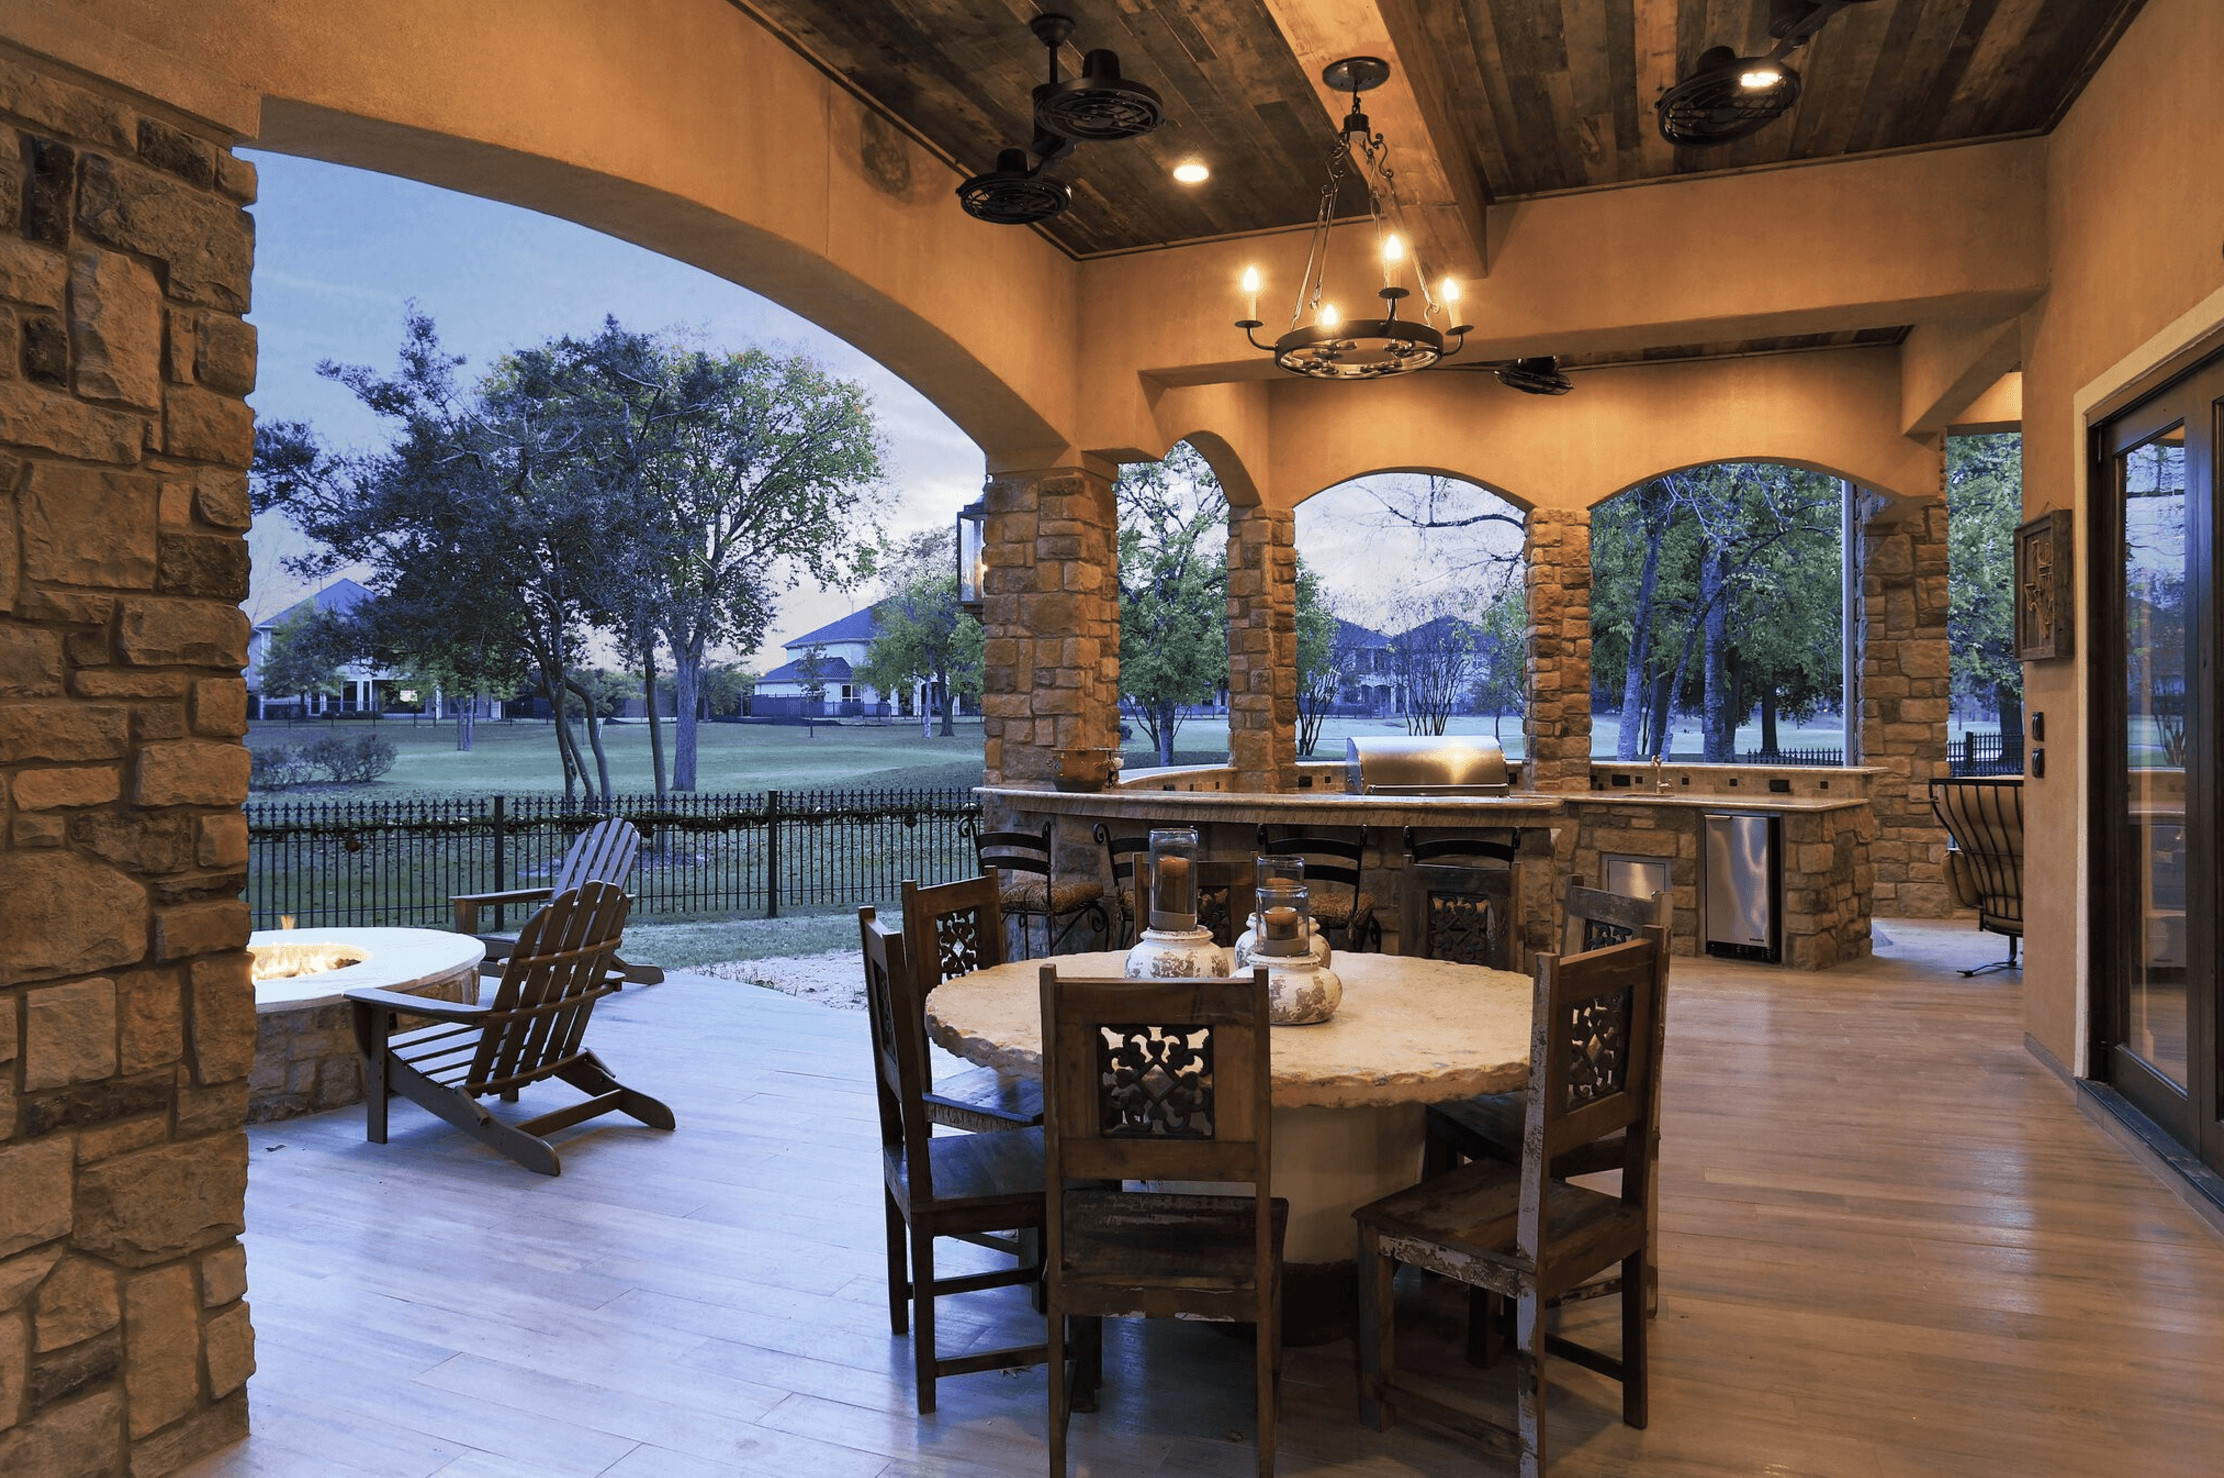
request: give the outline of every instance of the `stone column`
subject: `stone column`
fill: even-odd
[[[243,1127],[256,1021],[246,953],[245,693],[248,491],[256,333],[247,324],[255,172],[218,139],[184,129],[44,66],[0,54],[0,1474],[161,1475],[245,1434],[253,1350],[241,1243],[248,1152]]]
[[[1878,916],[1945,917],[1955,912],[1943,868],[1948,839],[1928,805],[1928,781],[1949,774],[1948,515],[1943,496],[1916,506],[1868,510],[1861,527],[1858,650],[1860,681],[1859,763],[1886,769],[1870,787],[1877,828],[1871,851],[1875,880],[1873,911]]]
[[[1538,508],[1528,514],[1525,554],[1526,642],[1528,697],[1524,719],[1523,787],[1541,791],[1584,792],[1590,789],[1591,739],[1591,603],[1590,510]]]
[[[984,687],[985,770],[991,785],[1047,784],[1056,768],[1056,751],[1068,747],[1118,745],[1118,658],[1117,527],[1111,480],[1081,468],[1062,468],[993,476],[986,491],[990,514],[986,541]]]
[[[1296,789],[1297,660],[1295,512],[1265,507],[1230,507],[1227,563],[1229,742],[1236,789],[1282,793]]]

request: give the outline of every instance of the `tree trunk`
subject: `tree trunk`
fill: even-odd
[[[456,724],[456,747],[458,751],[469,752],[473,749],[475,738],[475,712],[479,697],[475,691],[462,703],[456,706],[455,718]]]
[[[1640,584],[1633,610],[1629,654],[1625,672],[1621,713],[1618,722],[1616,756],[1623,761],[1639,758],[1645,694],[1652,649],[1652,610],[1657,586],[1660,547],[1665,530],[1654,531],[1648,519],[1646,527],[1650,536],[1641,575]]]
[[[694,792],[697,787],[698,763],[698,715],[701,705],[701,677],[702,655],[675,642],[671,645],[674,653],[674,683],[676,699],[675,741],[671,787],[679,792]]]
[[[1163,702],[1155,705],[1153,726],[1160,767],[1174,765],[1175,705],[1169,702]]]
[[[1774,683],[1764,684],[1760,697],[1760,746],[1762,754],[1774,758],[1780,753],[1778,720],[1779,692]]]
[[[1702,562],[1700,598],[1704,604],[1703,757],[1707,763],[1734,763],[1735,718],[1729,668],[1728,602],[1724,598],[1723,553],[1710,547]]]
[[[954,738],[955,732],[954,726],[956,699],[954,682],[944,675],[933,684],[932,691],[938,700],[940,716],[940,737]]]
[[[576,751],[576,739],[570,728],[568,712],[569,691],[560,680],[551,681],[544,672],[542,684],[543,691],[551,703],[555,737],[563,769],[565,809],[572,810],[577,802],[577,783],[581,769]]]
[[[596,761],[596,781],[599,792],[599,804],[606,808],[613,794],[607,755],[603,744],[599,719],[591,693],[583,685],[573,681],[573,690],[579,694],[585,714],[585,723],[589,745]],[[597,797],[589,796],[590,804],[598,804]]]
[[[1995,686],[1996,711],[2001,734],[2004,754],[2016,752],[2020,749],[2024,725],[2023,708],[2023,696],[2020,686],[2002,683]]]
[[[644,649],[644,693],[652,759],[655,794],[660,801],[666,796],[667,790],[665,759],[662,744],[662,729],[658,703],[653,641]]]

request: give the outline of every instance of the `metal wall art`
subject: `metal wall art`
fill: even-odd
[[[2072,514],[2067,510],[2055,510],[2023,524],[2017,529],[2014,554],[2015,605],[2014,610],[2016,653],[2021,660],[2047,660],[2071,656],[2074,648],[2073,545]]]

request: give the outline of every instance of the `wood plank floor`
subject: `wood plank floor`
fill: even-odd
[[[251,1386],[253,1437],[189,1470],[196,1478],[525,1477],[981,1478],[1045,1473],[1043,1371],[947,1379],[938,1416],[913,1415],[907,1343],[888,1334],[864,1019],[732,983],[677,976],[604,1003],[595,1043],[624,1078],[672,1103],[682,1128],[670,1136],[607,1120],[562,1136],[563,1176],[532,1176],[398,1101],[390,1146],[364,1144],[359,1109],[255,1129],[247,1237],[260,1369]],[[2015,973],[1963,980],[1945,968],[1998,953],[1966,927],[1886,922],[1880,959],[1822,975],[1677,960],[1666,1080],[1662,1273],[1651,1428],[1623,1428],[1612,1383],[1560,1362],[1551,1367],[1552,1471],[1557,1475],[2217,1474],[2224,1466],[2224,1249],[2201,1222],[2079,1112],[2066,1089],[2023,1051]],[[1206,1326],[1131,1323],[1109,1331],[1104,1412],[1074,1419],[1076,1472],[1230,1478],[1252,1471],[1248,1346]],[[1289,1352],[1281,1429],[1282,1473],[1431,1478],[1509,1472],[1504,1464],[1413,1427],[1380,1436],[1357,1426],[1348,1344]],[[1401,1284],[1401,1361],[1468,1384],[1483,1407],[1511,1411],[1509,1366],[1472,1373],[1454,1355],[1460,1305],[1447,1287]],[[944,1350],[1017,1342],[1032,1322],[1021,1294],[1003,1290],[942,1301]],[[1604,1300],[1569,1317],[1611,1347]]]

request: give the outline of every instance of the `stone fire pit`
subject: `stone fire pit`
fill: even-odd
[[[248,1122],[267,1122],[360,1102],[364,1093],[362,1068],[344,992],[357,987],[373,987],[456,1001],[475,1001],[484,946],[469,936],[433,930],[390,928],[330,928],[255,932],[249,939],[257,1004],[257,1052],[250,1080]]]

